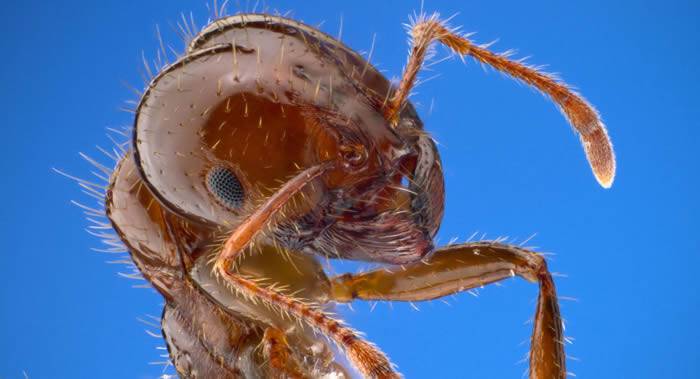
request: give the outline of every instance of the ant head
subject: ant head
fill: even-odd
[[[359,217],[389,211],[410,213],[431,235],[436,231],[442,212],[442,173],[435,146],[422,130],[422,125],[410,103],[404,107],[394,123],[388,121],[382,110],[392,89],[389,82],[360,56],[339,42],[310,27],[280,17],[241,15],[215,21],[190,43],[185,55],[176,62],[164,68],[151,82],[138,106],[134,134],[134,151],[137,165],[150,189],[161,202],[176,213],[204,224],[224,225],[233,223],[301,169],[332,160],[335,167],[316,181],[305,195],[312,207],[327,201],[328,193],[335,193],[335,207],[347,207],[349,214],[333,209],[341,217]]]

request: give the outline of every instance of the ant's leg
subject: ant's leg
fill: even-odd
[[[304,379],[309,377],[302,369],[298,361],[291,355],[291,351],[283,331],[277,328],[272,327],[268,327],[264,333],[262,344],[263,346],[263,355],[269,363],[272,377],[282,379]]]
[[[332,279],[332,293],[335,301],[348,302],[354,299],[400,301],[418,301],[434,299],[499,281],[517,275],[529,281],[539,283],[540,290],[534,320],[534,328],[531,340],[530,363],[530,378],[537,379],[566,378],[563,332],[555,286],[544,259],[541,255],[516,246],[493,242],[479,242],[447,246],[435,251],[427,258],[421,261],[400,267],[380,269],[361,274],[344,274]]]
[[[579,133],[587,157],[598,182],[605,188],[611,187],[615,174],[615,159],[613,149],[605,127],[595,109],[583,98],[565,83],[532,67],[508,58],[509,53],[499,54],[494,53],[482,46],[476,45],[465,36],[446,26],[444,22],[438,19],[437,14],[430,17],[422,16],[413,23],[411,33],[412,45],[410,55],[398,88],[384,109],[385,117],[395,125],[398,120],[398,115],[406,103],[432,42],[439,41],[461,56],[470,56],[479,62],[490,66],[536,88],[551,98],[560,108],[574,129]]]
[[[323,163],[302,171],[284,185],[241,223],[233,231],[215,260],[214,269],[217,274],[224,278],[229,285],[240,294],[254,302],[261,301],[283,312],[300,320],[331,339],[346,352],[349,359],[364,376],[370,378],[399,378],[399,374],[394,371],[388,358],[375,346],[361,338],[358,333],[331,317],[315,306],[272,289],[261,286],[253,279],[243,277],[233,268],[237,258],[246,248],[259,232],[269,227],[282,208],[288,203],[293,196],[301,191],[303,187],[332,167],[330,163]]]

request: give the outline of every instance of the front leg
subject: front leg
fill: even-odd
[[[300,192],[304,186],[320,176],[333,166],[329,163],[323,163],[302,171],[290,180],[233,230],[220,253],[215,257],[214,271],[220,276],[238,293],[254,302],[260,301],[305,323],[332,340],[345,351],[350,361],[366,378],[396,378],[401,377],[394,370],[388,358],[375,346],[361,338],[358,333],[344,325],[313,305],[270,288],[261,287],[254,278],[244,278],[235,269],[236,258],[246,249],[257,234],[272,224],[273,220],[294,195]]]
[[[530,379],[566,378],[563,329],[554,282],[543,257],[536,253],[516,246],[493,242],[477,242],[447,246],[436,251],[424,260],[404,266],[385,269],[380,269],[357,275],[345,274],[332,279],[332,293],[335,301],[346,302],[354,300],[418,301],[434,299],[499,281],[517,275],[531,282],[539,282],[540,290],[534,320],[534,329],[531,339],[530,362]]]

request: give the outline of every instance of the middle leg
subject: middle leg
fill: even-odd
[[[354,299],[397,301],[420,301],[434,299],[499,281],[517,275],[531,282],[539,282],[540,290],[534,320],[534,328],[531,340],[530,363],[530,379],[564,379],[566,375],[563,329],[555,286],[544,259],[541,255],[516,246],[493,242],[477,242],[447,246],[436,251],[425,259],[405,266],[379,269],[358,275],[348,274],[341,275],[332,279],[332,295],[335,301],[348,302]]]

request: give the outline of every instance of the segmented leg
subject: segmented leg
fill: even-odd
[[[259,208],[233,230],[220,253],[216,258],[215,269],[234,289],[254,301],[261,301],[299,319],[330,338],[345,351],[349,359],[362,374],[369,378],[399,378],[399,374],[394,371],[388,358],[376,347],[363,339],[354,331],[315,307],[279,292],[259,285],[253,280],[242,277],[235,270],[234,266],[236,259],[260,231],[267,227],[287,202],[307,184],[332,167],[329,162],[306,169],[286,183]]]
[[[263,338],[263,354],[269,363],[272,374],[275,379],[305,379],[309,377],[303,371],[300,365],[295,358],[291,355],[291,351],[283,331],[277,328],[270,327],[265,330]]]
[[[517,61],[510,60],[507,54],[497,54],[473,43],[465,37],[450,29],[435,15],[431,17],[421,17],[413,24],[411,32],[412,46],[408,62],[398,88],[384,110],[385,116],[395,124],[401,109],[405,104],[428,51],[430,44],[435,41],[439,41],[461,56],[470,56],[482,63],[490,66],[538,89],[551,98],[561,109],[573,127],[580,135],[585,152],[598,182],[605,188],[609,188],[614,180],[616,165],[612,145],[604,125],[595,109],[584,99],[566,84],[547,74]]]
[[[386,269],[380,269],[357,275],[345,274],[332,279],[332,293],[335,301],[346,302],[355,299],[401,301],[418,301],[434,299],[458,292],[479,287],[517,275],[531,282],[539,282],[540,290],[534,320],[534,328],[531,340],[530,363],[530,378],[537,379],[566,378],[563,332],[555,286],[544,259],[541,255],[515,246],[492,242],[478,242],[450,246],[437,250],[425,260],[404,266]]]

